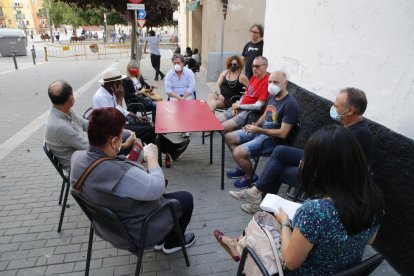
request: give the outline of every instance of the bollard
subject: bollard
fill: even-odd
[[[34,49],[31,49],[32,57],[34,66],[35,64],[36,66],[36,59],[35,61],[36,58]]]
[[[16,53],[14,52],[12,52],[13,62],[14,60],[15,69],[18,70],[18,68],[16,58]]]
[[[32,46],[32,50],[34,54],[34,57],[37,58],[35,48],[33,44]]]
[[[48,62],[47,52],[47,48],[48,47],[44,46],[45,56],[45,61]]]

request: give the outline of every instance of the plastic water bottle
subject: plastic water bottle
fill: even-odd
[[[130,153],[128,157],[128,159],[132,161],[136,161],[138,163],[142,163],[144,155],[143,147],[136,141],[135,140],[133,148]]]

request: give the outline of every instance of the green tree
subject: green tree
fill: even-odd
[[[49,11],[50,18],[55,27],[59,26],[62,24],[66,23],[68,10],[70,10],[70,6],[66,3],[58,1],[48,0],[44,0],[44,8],[48,9]]]
[[[151,27],[161,26],[168,25],[172,24],[173,20],[173,13],[177,8],[177,2],[173,0],[145,0],[144,2],[146,10],[147,15],[146,20],[146,26]],[[121,18],[128,18],[129,21],[133,20],[133,13],[128,11],[126,8],[128,1],[112,0],[61,0],[65,2],[73,4],[80,8],[95,7],[99,7],[104,8],[110,11],[113,11],[119,14]]]

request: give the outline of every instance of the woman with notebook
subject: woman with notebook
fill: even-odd
[[[360,262],[366,245],[374,242],[379,226],[379,221],[383,213],[383,203],[381,193],[375,184],[371,180],[364,154],[355,137],[349,130],[339,126],[326,126],[314,133],[305,146],[304,157],[301,168],[301,178],[305,193],[308,198],[296,212],[292,220],[281,208],[273,214],[281,226],[281,243],[280,252],[285,262],[285,272],[289,275],[323,275],[330,274],[343,270]],[[233,255],[238,254],[237,247],[237,242],[240,238],[229,238],[217,229],[214,234],[217,240]]]

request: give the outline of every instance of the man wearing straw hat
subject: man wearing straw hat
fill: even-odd
[[[143,140],[146,144],[155,143],[155,136],[156,138],[155,130],[151,122],[148,121],[146,117],[142,117],[128,111],[122,107],[122,105],[124,94],[122,80],[127,77],[121,74],[118,68],[110,68],[104,72],[102,78],[98,81],[102,84],[93,97],[93,109],[108,107],[112,107],[117,109],[124,114],[127,120],[124,128],[134,131],[137,137]],[[164,153],[169,153],[174,161],[175,161],[186,149],[190,141],[189,138],[180,143],[174,143],[161,134],[160,141],[160,150]]]

